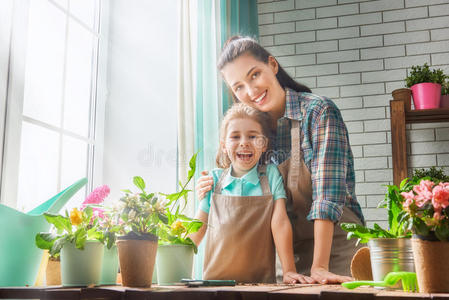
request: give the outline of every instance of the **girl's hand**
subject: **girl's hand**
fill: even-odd
[[[214,183],[213,181],[213,177],[212,176],[208,176],[207,177],[208,173],[207,171],[202,171],[201,174],[202,176],[197,180],[197,184],[195,188],[197,194],[198,200],[202,200],[205,196],[212,188]]]
[[[311,277],[296,273],[297,272],[285,272],[283,275],[283,282],[289,284],[299,283],[303,284],[307,284],[316,283],[316,281],[312,278]]]
[[[353,278],[346,276],[338,275],[331,272],[323,268],[315,268],[311,269],[311,277],[317,282],[323,284],[341,283],[354,280]]]

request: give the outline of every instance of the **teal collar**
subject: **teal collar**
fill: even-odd
[[[242,180],[250,183],[256,186],[259,182],[258,165],[257,163],[253,168],[240,178],[231,175],[232,171],[232,164],[231,167],[230,172],[228,176],[224,179],[223,184],[223,188],[224,188],[231,184],[235,181],[238,180]]]

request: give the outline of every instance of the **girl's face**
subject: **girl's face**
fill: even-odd
[[[257,122],[251,119],[246,118],[232,119],[227,126],[227,131],[224,142],[222,140],[222,150],[229,158],[232,164],[232,176],[241,177],[253,168],[257,163],[262,153],[266,151],[267,146],[267,142],[266,138],[263,134],[261,125]]]
[[[278,70],[278,64],[274,58],[270,56],[267,64],[256,59],[250,54],[243,54],[231,62],[226,64],[221,71],[226,82],[233,92],[237,99],[245,104],[261,111],[268,112],[277,119],[281,117],[284,113],[285,107],[285,91],[280,85],[276,77]]]

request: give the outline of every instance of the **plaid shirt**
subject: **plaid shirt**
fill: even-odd
[[[311,174],[313,194],[313,201],[311,209],[307,217],[308,220],[321,219],[327,219],[337,222],[341,217],[344,205],[349,208],[364,222],[363,215],[355,194],[355,179],[353,157],[349,142],[347,130],[339,110],[330,99],[309,93],[302,93],[286,88],[286,104],[284,116],[278,120],[274,155],[271,159],[274,163],[279,164],[290,157],[291,145],[291,120],[302,121],[301,130],[301,149],[304,155],[304,161]]]

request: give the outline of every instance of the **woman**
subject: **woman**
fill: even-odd
[[[270,114],[275,121],[272,125],[277,133],[273,152],[271,156],[273,162],[277,164],[283,176],[288,198],[287,208],[293,229],[295,255],[297,272],[301,274],[308,274],[316,281],[322,283],[337,283],[351,280],[349,267],[353,254],[357,250],[353,242],[346,240],[346,234],[339,226],[340,222],[364,223],[362,212],[355,195],[355,179],[352,152],[349,143],[347,130],[337,106],[329,99],[312,94],[309,88],[294,81],[268,52],[254,40],[248,37],[231,37],[224,46],[218,62],[218,67],[235,100]],[[197,193],[200,199],[210,190],[213,182],[212,177],[204,176],[197,181]],[[302,283],[309,283],[305,276],[298,281]]]

